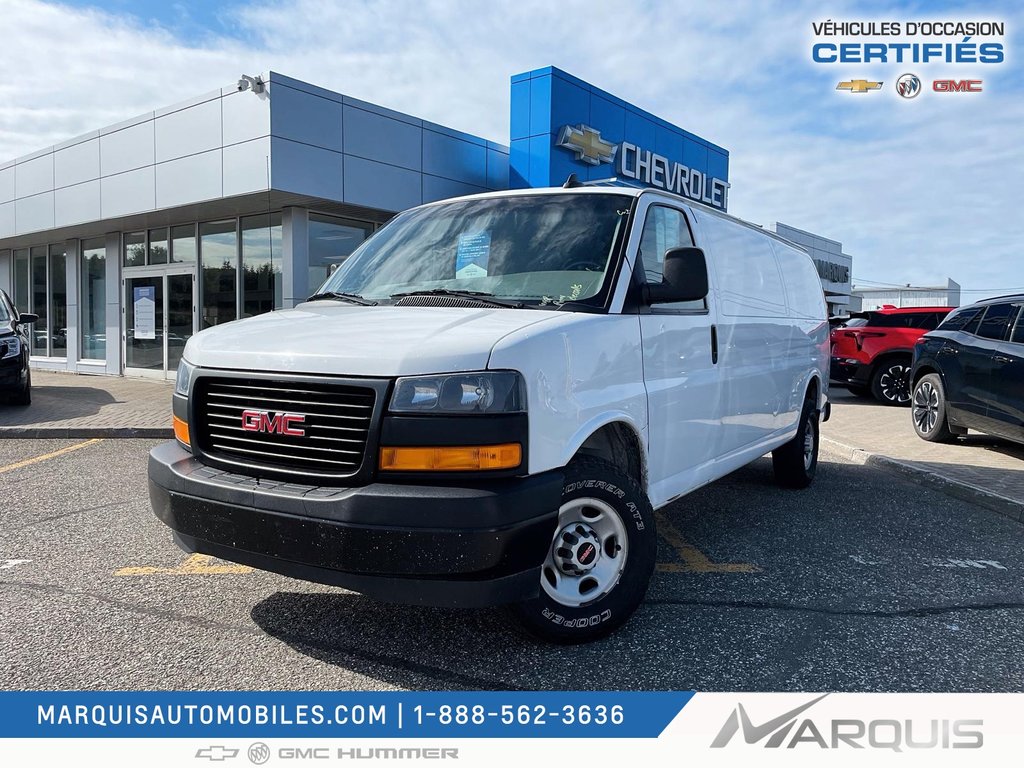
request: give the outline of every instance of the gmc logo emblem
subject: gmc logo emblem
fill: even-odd
[[[280,413],[273,414],[267,411],[257,410],[245,410],[242,414],[242,426],[245,431],[271,433],[292,436],[305,436],[304,428],[305,416],[296,414]]]
[[[955,80],[947,79],[945,80],[935,80],[933,83],[933,90],[937,92],[982,92],[982,80]]]

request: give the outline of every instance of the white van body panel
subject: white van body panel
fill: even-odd
[[[384,377],[484,370],[492,347],[502,336],[552,318],[555,313],[546,311],[433,307],[357,306],[330,300],[304,303],[294,309],[278,311],[208,329],[188,340],[185,359],[197,366],[246,370]]]
[[[637,315],[603,315],[556,311],[549,322],[524,328],[507,335],[495,344],[488,365],[491,370],[512,369],[522,372],[526,383],[529,418],[529,472],[534,473],[566,466],[585,440],[602,426],[617,421],[626,424],[641,438],[641,445],[646,446],[645,432],[648,424],[647,394],[643,378],[643,365],[638,341],[639,324]]]

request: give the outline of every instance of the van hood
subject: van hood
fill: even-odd
[[[520,309],[369,306],[354,306],[331,301],[319,301],[218,326],[198,333],[189,340],[183,355],[191,364],[212,368],[299,373],[385,377],[485,369],[494,344],[508,334],[561,315],[555,312]]]

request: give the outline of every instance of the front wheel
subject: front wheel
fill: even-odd
[[[875,398],[884,404],[898,406],[908,406],[911,401],[910,372],[910,360],[895,359],[894,360],[884,361],[878,366],[872,378],[871,390]]]
[[[653,573],[656,557],[656,535],[653,509],[646,495],[634,480],[613,464],[597,458],[584,457],[573,461],[567,469],[555,533],[541,570],[541,591],[536,598],[511,606],[510,611],[522,628],[539,639],[566,644],[589,642],[606,636],[624,624],[641,604]]]

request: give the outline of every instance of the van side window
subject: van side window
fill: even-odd
[[[682,212],[668,207],[655,205],[648,209],[639,247],[638,262],[648,283],[660,283],[663,279],[664,254],[668,249],[695,245],[685,216]],[[706,299],[693,301],[679,302],[658,305],[658,308],[677,310],[706,310]]]

